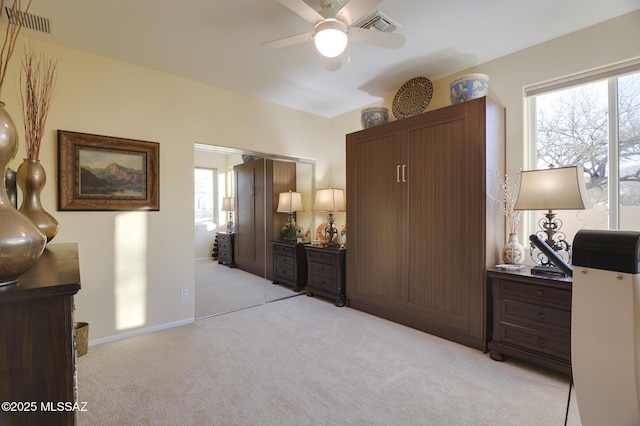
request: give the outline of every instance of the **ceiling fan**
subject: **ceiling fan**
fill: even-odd
[[[262,47],[273,48],[281,48],[308,41],[314,40],[317,49],[325,58],[326,69],[332,71],[339,69],[341,65],[341,57],[349,41],[358,43],[362,43],[392,49],[398,49],[406,42],[403,35],[351,26],[356,22],[367,12],[375,7],[384,0],[321,0],[321,12],[317,11],[302,0],[277,0],[282,4],[307,21],[315,25],[314,30],[309,32],[299,34],[264,43]]]

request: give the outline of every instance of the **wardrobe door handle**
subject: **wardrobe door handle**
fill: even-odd
[[[402,182],[405,183],[406,183],[406,165],[402,165]]]
[[[400,167],[402,166],[398,165],[397,166],[397,183],[400,183]]]

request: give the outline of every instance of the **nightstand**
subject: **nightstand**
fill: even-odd
[[[309,276],[307,286],[307,295],[312,297],[316,293],[322,296],[335,299],[336,301],[335,305],[342,308],[346,302],[345,279],[345,256],[346,250],[342,248],[320,247],[306,246]]]
[[[273,271],[272,280],[273,284],[282,283],[292,286],[294,292],[298,292],[305,288],[307,281],[307,263],[306,258],[305,245],[281,240],[283,241],[272,241],[273,265]]]
[[[571,277],[562,277],[542,275],[532,275],[529,268],[519,271],[489,270],[487,274],[492,316],[489,319],[493,332],[488,345],[491,358],[497,361],[504,361],[507,355],[543,366],[567,374],[571,374],[571,316],[572,282]]]
[[[236,267],[235,259],[234,246],[235,235],[236,234],[232,233],[221,232],[216,234],[218,244],[218,248],[217,255],[218,263],[223,264],[228,264],[228,266],[232,268]]]

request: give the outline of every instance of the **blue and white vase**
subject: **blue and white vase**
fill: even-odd
[[[505,264],[522,264],[525,260],[525,251],[523,245],[519,243],[518,235],[514,233],[509,234],[509,238],[508,242],[504,245],[502,253],[502,259]]]

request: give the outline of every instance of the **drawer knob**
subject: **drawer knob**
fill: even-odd
[[[545,342],[544,338],[540,337],[537,340],[537,344],[539,345],[543,345]]]
[[[544,290],[540,289],[539,289],[536,294],[539,297],[543,297],[544,295]]]
[[[542,321],[545,320],[545,316],[544,312],[539,312],[537,318],[538,316],[538,319]]]

